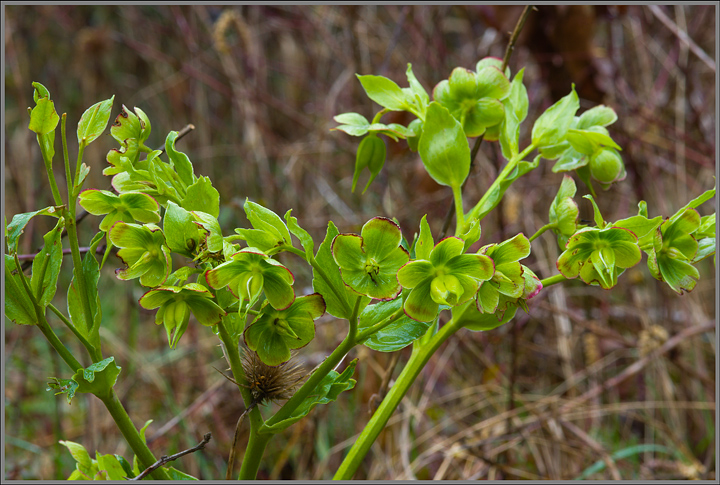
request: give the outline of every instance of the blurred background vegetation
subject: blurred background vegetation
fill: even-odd
[[[51,197],[35,137],[27,128],[33,80],[46,85],[59,112],[67,112],[71,159],[75,156],[74,128],[85,107],[115,94],[114,117],[123,104],[143,108],[154,127],[148,145],[162,147],[167,131],[196,126],[177,146],[192,159],[197,173],[210,176],[221,195],[221,223],[226,234],[247,224],[241,205],[247,197],[282,214],[290,209],[318,243],[331,219],[342,232],[356,232],[373,215],[396,217],[410,240],[425,213],[436,236],[453,197],[424,173],[420,159],[403,143],[389,141],[386,167],[364,196],[350,191],[357,139],[333,130],[333,115],[354,110],[370,118],[378,108],[368,100],[354,74],[381,74],[404,85],[407,62],[428,91],[458,66],[472,68],[484,56],[502,57],[522,6],[117,6],[5,5],[5,217],[50,205]],[[715,320],[715,268],[709,259],[699,264],[701,279],[692,293],[679,296],[649,275],[644,259],[609,292],[574,281],[544,291],[513,322],[489,332],[463,332],[439,349],[374,446],[355,478],[403,479],[664,479],[715,478],[715,333],[689,330]],[[636,214],[638,200],[647,200],[650,215],[668,215],[714,184],[716,139],[715,6],[541,6],[530,15],[509,64],[513,73],[525,65],[531,120],[576,85],[583,110],[604,102],[620,115],[610,134],[622,146],[628,177],[599,196],[599,205],[607,221]],[[205,450],[182,459],[175,466],[204,480],[223,476],[236,420],[243,408],[238,392],[211,367],[225,368],[216,338],[205,328],[192,324],[176,350],[169,350],[164,332],[136,302],[144,291],[136,282],[122,283],[112,273],[121,263],[112,257],[101,280],[104,349],[123,366],[117,392],[138,426],[153,418],[148,440],[157,457],[191,447],[209,430],[214,437]],[[5,479],[51,479],[68,477],[75,464],[58,439],[77,441],[89,450],[133,456],[98,399],[80,394],[70,404],[44,390],[49,376],[67,377],[68,372],[36,329],[5,322]],[[270,443],[259,478],[328,479],[370,416],[371,405],[393,356],[358,347],[349,357],[360,357],[356,389],[331,406],[323,406]],[[547,221],[549,206],[563,177],[546,162],[513,185],[496,211],[483,221],[482,246],[524,232],[528,237]],[[465,206],[473,205],[503,165],[498,144],[485,142],[466,187]],[[346,330],[328,314],[317,322],[317,337],[300,355],[309,370],[341,340]],[[107,151],[117,146],[108,134],[87,148],[84,159],[92,168],[86,187],[110,189],[109,179],[102,176]],[[534,242],[528,265],[543,278],[554,274],[559,247],[549,232]],[[21,237],[22,253],[34,253],[51,221],[36,218]],[[296,273],[298,293],[310,293],[310,272],[291,257],[284,261]],[[100,219],[90,216],[81,225],[81,245],[87,245]],[[591,220],[591,205],[579,197],[588,191],[578,180],[580,216]],[[62,338],[72,338],[52,313],[48,318]],[[648,352],[668,342],[673,349],[649,359]],[[408,124],[404,114],[389,113],[383,120]],[[521,130],[521,147],[529,141],[530,122]],[[61,289],[69,283],[69,259],[60,280]],[[65,309],[62,289],[54,302]],[[405,348],[395,372],[410,355]],[[713,211],[706,203],[700,215]]]

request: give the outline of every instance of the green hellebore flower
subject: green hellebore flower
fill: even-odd
[[[326,306],[323,297],[317,293],[297,298],[289,308],[282,310],[277,310],[265,304],[260,313],[244,332],[244,338],[248,348],[256,352],[260,359],[267,365],[276,366],[289,360],[291,356],[291,350],[306,346],[314,338],[315,332],[314,321],[325,313]]]
[[[189,283],[181,287],[175,286],[161,286],[147,292],[140,298],[139,302],[142,307],[149,310],[159,308],[154,322],[158,325],[162,322],[166,330],[170,347],[174,349],[188,326],[190,311],[201,325],[210,326],[217,324],[226,313],[212,300],[213,296],[208,289],[197,283]]]
[[[524,267],[518,261],[530,255],[530,241],[521,233],[514,237],[498,244],[491,244],[481,248],[478,254],[484,254],[491,258],[495,265],[495,271],[491,279],[482,283],[477,294],[477,310],[483,313],[495,313],[499,307],[501,294],[514,301],[522,297],[525,289]]]
[[[598,285],[607,290],[617,284],[617,278],[625,269],[633,266],[641,260],[641,253],[636,235],[627,229],[611,226],[604,229],[599,229],[595,227],[587,227],[582,229],[569,238],[566,249],[560,256],[556,264],[559,271],[566,277],[571,279],[579,276],[586,284]]]
[[[247,302],[251,306],[258,300],[263,290],[270,305],[277,310],[287,309],[295,299],[293,287],[294,279],[293,274],[283,265],[269,257],[257,248],[245,248],[232,255],[232,259],[206,272],[206,279],[211,288],[218,289],[228,286],[235,296]]]
[[[461,124],[466,135],[470,137],[476,137],[482,135],[487,128],[498,124],[504,120],[504,107],[501,101],[510,91],[510,83],[507,77],[495,66],[485,66],[479,68],[477,73],[459,67],[454,69],[449,79],[442,81],[436,85],[433,91],[433,98],[446,108]]]
[[[688,208],[663,222],[654,234],[652,248],[646,251],[648,255],[648,267],[653,277],[661,281],[665,281],[671,289],[679,294],[683,294],[683,290],[689,292],[694,288],[699,278],[699,271],[690,263],[694,260],[699,248],[698,242],[692,234],[696,232],[700,226],[701,220],[699,213],[694,209]]]
[[[108,191],[102,190],[88,189],[81,192],[79,196],[79,204],[89,213],[95,215],[106,215],[99,225],[100,230],[107,231],[116,222],[121,221],[131,223],[135,222],[148,223],[160,222],[159,205],[150,195],[138,192],[129,192],[118,195]]]
[[[391,300],[397,297],[402,289],[396,276],[399,268],[409,261],[409,256],[406,250],[401,246],[402,234],[399,226],[389,219],[382,217],[376,217],[366,222],[361,231],[361,235],[351,234],[339,234],[333,239],[331,250],[335,261],[339,267],[342,280],[346,285],[359,294],[382,300]]]
[[[457,237],[448,237],[439,242],[428,255],[429,260],[418,259],[407,263],[398,272],[398,280],[403,287],[412,289],[404,303],[404,311],[412,319],[423,322],[431,321],[436,317],[441,304],[452,307],[472,299],[475,295],[481,282],[488,280],[494,275],[494,262],[487,256],[480,254],[463,254],[465,242]]]
[[[169,248],[165,245],[165,238],[160,228],[154,224],[140,225],[119,221],[112,226],[109,232],[110,241],[120,249],[117,254],[129,268],[123,269],[117,269],[116,274],[119,279],[127,280],[139,277],[141,285],[151,287],[157,286],[163,283],[171,272],[171,256]]]

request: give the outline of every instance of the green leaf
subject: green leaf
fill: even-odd
[[[464,303],[468,307],[459,306],[452,311],[462,312],[459,323],[464,327],[472,331],[487,331],[492,330],[510,321],[515,316],[518,307],[515,305],[508,305],[508,309],[501,314],[487,313],[480,313],[476,307],[475,302],[471,300],[470,302]]]
[[[564,140],[576,112],[579,108],[579,100],[573,84],[571,93],[561,99],[545,111],[536,121],[533,127],[532,134],[532,143],[538,148],[547,147],[561,143]]]
[[[206,237],[206,246],[208,251],[212,253],[218,252],[223,250],[223,238],[221,228],[218,219],[209,214],[201,211],[193,211],[192,214],[199,220],[194,223],[198,226],[204,229],[207,234]]]
[[[428,107],[423,128],[423,133],[418,146],[419,153],[427,171],[438,184],[454,187],[460,187],[469,174],[470,162],[470,149],[464,132],[459,122],[452,117],[448,110],[436,102],[432,102]]]
[[[352,185],[352,191],[354,192],[360,174],[365,167],[369,168],[371,175],[363,192],[364,193],[381,170],[385,162],[386,154],[386,147],[384,141],[375,135],[369,135],[361,141],[358,147]]]
[[[28,128],[36,133],[40,136],[46,135],[54,131],[59,122],[60,117],[56,112],[53,101],[48,98],[43,97],[43,98],[38,99],[36,107],[32,109],[30,122]]]
[[[67,301],[68,310],[71,320],[79,331],[94,345],[99,347],[99,335],[98,331],[102,318],[102,313],[98,288],[99,276],[100,276],[99,265],[94,255],[96,247],[103,238],[103,233],[99,232],[93,239],[90,246],[91,250],[86,253],[82,261],[82,273],[85,280],[91,314],[93,315],[93,322],[87,322],[82,308],[81,301],[82,296],[78,292],[74,276],[68,288]]]
[[[193,166],[186,154],[175,149],[175,143],[179,134],[177,131],[171,131],[168,135],[165,142],[165,150],[172,164],[175,169],[180,180],[185,187],[191,186],[196,180],[193,170]]]
[[[299,226],[297,219],[291,215],[292,208],[286,212],[284,217],[287,223],[288,230],[299,239],[305,251],[308,260],[314,257],[314,243],[312,238],[309,233]]]
[[[332,255],[331,248],[333,239],[340,233],[330,220],[325,238],[318,249],[315,259],[317,263],[324,271],[332,287],[314,270],[312,283],[314,291],[322,295],[327,306],[326,312],[339,318],[349,319],[352,314],[352,309],[358,296],[353,290],[344,284],[340,275],[340,270]],[[360,309],[364,308],[371,300],[367,297],[362,297]]]
[[[632,232],[640,239],[641,239],[657,229],[663,221],[662,215],[651,219],[639,215],[619,220],[611,225],[614,227],[618,227],[626,229]]]
[[[409,83],[410,89],[417,104],[421,115],[424,115],[427,106],[429,102],[429,96],[426,91],[415,76],[412,70],[412,66],[409,62],[406,71],[406,75]]]
[[[371,349],[383,352],[391,352],[402,349],[423,335],[429,327],[429,323],[416,321],[406,316],[402,317],[372,335],[362,344]],[[380,302],[366,307],[360,315],[358,327],[360,331],[384,320],[401,308],[403,303],[402,298],[396,298],[395,300]]]
[[[421,220],[420,225],[420,233],[415,248],[416,259],[429,260],[429,257],[435,245],[429,225],[427,222],[427,215],[424,215]]]
[[[98,464],[98,468],[100,472],[105,472],[108,480],[113,480],[118,481],[125,480],[128,474],[115,456],[110,454],[102,455],[96,452],[96,460]]]
[[[38,82],[33,82],[32,85],[34,87],[33,94],[33,99],[36,104],[40,98],[50,98],[50,94],[45,86]]]
[[[586,155],[592,155],[603,146],[608,146],[616,149],[621,150],[620,146],[616,143],[606,134],[588,130],[569,129],[567,133],[567,140],[575,150]]]
[[[406,96],[400,87],[396,83],[389,79],[382,76],[366,75],[357,75],[357,76],[369,98],[385,108],[394,111],[402,111],[406,109],[408,105]]]
[[[40,307],[45,308],[52,300],[57,288],[57,282],[63,258],[61,237],[64,224],[62,220],[58,222],[55,228],[43,236],[44,241],[44,245],[41,251],[35,256],[32,266],[32,277],[30,286]]]
[[[84,369],[80,369],[71,378],[79,384],[77,391],[83,393],[92,393],[99,397],[107,396],[115,384],[121,368],[116,365],[113,357],[109,357],[101,361],[93,364]]]
[[[68,448],[69,451],[73,458],[81,468],[86,469],[90,469],[92,465],[92,460],[89,454],[85,448],[80,444],[75,442],[69,441],[62,441],[62,440],[58,442],[64,446]]]
[[[167,465],[164,469],[165,469],[171,480],[175,481],[184,480],[198,480],[198,479],[186,473],[180,471]]]
[[[85,145],[89,145],[93,141],[102,134],[106,127],[111,114],[114,96],[110,97],[112,98],[96,103],[84,112],[79,122],[77,131],[78,143],[82,143],[82,140],[85,139]]]
[[[705,202],[711,199],[715,196],[716,190],[717,189],[713,188],[704,192],[704,193],[692,200],[687,204],[676,212],[670,219],[671,222],[683,216],[685,211],[690,208],[696,208]]]
[[[26,226],[32,218],[38,215],[44,215],[56,217],[60,217],[60,213],[53,205],[45,208],[32,212],[18,214],[14,215],[10,223],[6,226],[5,233],[7,242],[8,252],[11,255],[17,251],[17,247],[19,236],[23,233]]]
[[[336,115],[333,119],[342,125],[331,129],[342,131],[353,136],[362,136],[366,134],[370,125],[367,119],[358,113],[350,112]]]
[[[579,118],[577,125],[577,129],[582,130],[594,126],[607,126],[613,123],[617,120],[617,115],[612,108],[602,105],[598,105],[584,112]]]
[[[357,364],[357,359],[353,359],[348,365],[343,372],[339,374],[333,370],[326,375],[308,397],[305,398],[295,410],[290,417],[275,424],[270,426],[263,424],[259,431],[260,434],[277,433],[287,428],[304,417],[318,404],[325,404],[337,400],[341,392],[352,389],[355,385],[356,381],[351,377]]]
[[[538,167],[541,156],[537,156],[532,163],[524,161],[519,162],[509,175],[497,185],[493,189],[489,194],[487,198],[480,207],[476,217],[481,220],[498,205],[508,187],[521,176]]]
[[[32,302],[26,292],[20,278],[24,277],[17,268],[13,257],[5,253],[5,294],[4,292],[5,299],[4,312],[7,318],[17,324],[32,325],[38,324],[37,317]]]
[[[244,209],[247,217],[255,229],[262,231],[272,236],[275,241],[273,247],[282,244],[292,245],[291,237],[287,227],[281,218],[274,212],[247,199],[245,200]],[[270,249],[261,247],[258,249]]]
[[[185,209],[189,211],[201,211],[209,214],[216,218],[219,218],[219,203],[220,199],[218,191],[213,187],[211,182],[208,177],[201,176],[196,179],[194,183],[187,188],[186,193],[181,205]]]
[[[603,229],[607,225],[603,218],[597,205],[592,195],[586,194],[583,198],[587,199],[592,203],[594,211],[594,220],[598,229]]]

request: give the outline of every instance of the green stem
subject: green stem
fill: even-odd
[[[65,169],[66,181],[67,188],[68,192],[68,207],[70,204],[71,196],[72,192],[73,182],[72,176],[70,168],[68,150],[67,146],[66,131],[66,122],[67,114],[63,113],[61,120],[61,138],[63,150],[63,157]]]
[[[102,401],[126,440],[137,457],[141,465],[141,469],[145,469],[151,467],[157,460],[140,435],[138,431],[132,422],[127,412],[120,402],[114,390],[115,389],[111,389],[108,395],[102,397],[98,396]],[[170,480],[170,477],[165,469],[161,467],[155,470],[150,474],[154,479],[163,480]]]
[[[54,305],[50,303],[48,307],[71,331],[81,342],[88,351],[91,357],[93,352],[94,347],[90,343],[77,329],[74,324],[57,309]]]
[[[452,188],[455,205],[456,217],[456,231],[455,235],[458,236],[463,233],[464,225],[464,213],[462,195],[462,190],[460,186],[453,186]]]
[[[390,417],[417,377],[430,358],[440,345],[462,327],[452,320],[443,327],[423,346],[414,348],[411,356],[402,372],[344,459],[335,475],[333,480],[350,480],[368,452],[372,444],[386,425]]]
[[[536,233],[529,238],[530,243],[549,229],[556,227],[556,224],[552,223],[548,223],[540,228]]]
[[[272,435],[267,436],[259,435],[258,431],[263,426],[263,420],[259,408],[256,406],[248,413],[250,425],[250,431],[248,443],[241,467],[240,474],[241,479],[255,479],[263,453],[268,442]],[[228,361],[236,381],[247,385],[248,381],[243,368],[237,342],[230,335],[225,324],[222,320],[218,324],[218,328],[221,340],[225,348]],[[240,390],[246,409],[253,403],[253,397],[249,387],[238,386]]]
[[[569,280],[565,276],[561,274],[558,274],[541,280],[541,283],[544,289],[555,284],[563,282]]]
[[[493,193],[498,186],[504,181],[517,165],[524,158],[536,148],[532,143],[529,146],[515,157],[508,163],[482,197],[470,212],[465,216],[469,221],[476,217],[487,200]]]
[[[41,152],[50,184],[53,197],[56,206],[59,206],[63,204],[54,174],[52,166],[52,159],[48,159],[46,151],[42,148],[42,144],[40,142],[41,148]],[[39,142],[42,135],[37,135]]]
[[[38,304],[37,300],[33,294],[25,275],[19,269],[19,275],[21,283],[33,306],[36,316],[37,326],[49,342],[63,359],[71,368],[75,372],[83,367],[72,354],[57,337],[48,324],[43,311]],[[15,252],[14,256],[16,268],[21,268],[17,254]]]

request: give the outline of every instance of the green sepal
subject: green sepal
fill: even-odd
[[[336,400],[342,392],[353,388],[357,382],[351,378],[357,363],[357,358],[350,362],[342,373],[331,370],[321,381],[308,397],[301,402],[289,418],[283,420],[270,426],[263,424],[258,431],[259,434],[277,433],[287,428],[304,417],[318,404],[326,404]]]
[[[365,137],[361,142],[358,147],[352,185],[352,190],[354,193],[360,173],[367,167],[370,170],[371,174],[363,192],[364,193],[381,170],[385,162],[386,154],[386,149],[384,141],[375,135],[372,134]]]
[[[338,318],[350,319],[352,315],[352,309],[357,298],[357,293],[344,284],[340,274],[340,270],[332,254],[332,242],[339,232],[333,222],[329,221],[325,239],[319,247],[315,257],[317,264],[322,268],[332,287],[318,274],[317,270],[313,269],[313,278],[312,282],[313,290],[322,295],[327,306],[326,312]],[[370,301],[370,297],[362,297],[359,308],[360,312]]]
[[[195,222],[193,214],[169,200],[163,220],[163,231],[165,235],[167,246],[174,252],[192,258],[194,254],[198,249],[202,234],[201,230]]]
[[[598,105],[584,112],[579,118],[576,127],[581,130],[596,126],[600,126],[605,127],[617,121],[617,115],[613,109],[604,105]]]
[[[456,307],[458,314],[462,313],[459,319],[459,324],[471,331],[489,331],[507,323],[515,316],[518,307],[513,304],[508,304],[508,309],[503,312],[491,313],[481,313],[476,307],[473,301],[466,303],[467,307],[465,308],[462,306]]]
[[[84,393],[91,393],[99,397],[103,397],[108,396],[115,384],[118,376],[121,370],[116,364],[113,357],[109,357],[101,361],[93,364],[84,369],[80,369],[73,375],[72,379],[78,383],[77,392]]]
[[[224,241],[221,228],[217,218],[207,213],[200,211],[191,211],[197,220],[193,222],[199,227],[203,229],[206,234],[205,237],[205,244],[208,252],[215,253],[222,251],[224,246]]]
[[[427,222],[427,215],[424,215],[421,220],[420,225],[420,232],[415,247],[415,258],[417,259],[428,260],[431,253],[435,245],[429,225]]]
[[[97,103],[88,108],[83,114],[78,124],[77,133],[78,143],[82,143],[83,139],[85,140],[85,145],[88,145],[100,136],[105,129],[109,120],[111,114],[114,98],[114,94],[111,98]]]
[[[177,131],[171,131],[166,138],[165,145],[165,150],[177,174],[185,189],[193,184],[196,180],[193,170],[193,166],[186,154],[175,149],[175,143],[179,134]]]
[[[607,226],[607,222],[605,222],[599,209],[595,201],[593,196],[589,194],[582,197],[588,200],[592,203],[594,212],[594,220],[598,229],[603,229]]]
[[[256,247],[264,251],[283,245],[291,246],[292,242],[288,228],[280,217],[272,211],[247,199],[243,207],[247,217],[254,229],[236,229],[235,232],[245,239],[250,247]]]
[[[32,82],[33,89],[33,99],[36,104],[40,98],[50,98],[50,94],[48,90],[45,86],[38,82]]]
[[[265,303],[258,315],[244,332],[244,338],[248,348],[256,352],[259,358],[266,364],[270,366],[276,366],[291,359],[291,350],[301,348],[308,344],[315,337],[315,329],[314,320],[325,314],[325,302],[320,294],[315,293],[307,296],[297,298],[291,306],[284,310],[276,310]]]
[[[194,183],[188,186],[186,190],[186,194],[182,201],[181,206],[188,211],[201,211],[209,214],[216,218],[219,218],[219,203],[220,199],[218,191],[213,187],[209,177],[202,176],[195,179]]]
[[[568,238],[574,234],[577,229],[577,223],[579,212],[578,205],[573,199],[576,192],[576,186],[574,181],[570,176],[565,175],[558,191],[549,210],[549,223],[553,225],[552,229],[558,236],[558,241],[561,247],[564,247]]]

